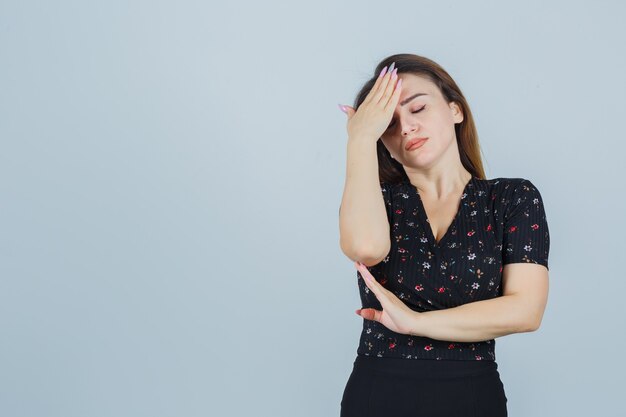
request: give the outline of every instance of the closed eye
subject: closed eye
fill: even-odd
[[[415,111],[411,112],[413,114],[418,113],[423,110],[426,106],[425,104],[424,106],[419,109]],[[395,123],[395,121],[394,121],[388,126],[387,130],[391,128]]]

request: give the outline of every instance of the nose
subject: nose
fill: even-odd
[[[412,136],[413,132],[414,132],[418,129],[417,128],[415,124],[414,126],[405,128],[402,129],[402,135],[405,136]]]
[[[413,118],[408,117],[403,120],[399,117],[398,123],[400,123],[402,136],[405,137],[410,136],[414,136],[416,131],[417,131],[419,126],[419,122]]]

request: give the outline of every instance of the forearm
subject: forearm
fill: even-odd
[[[445,341],[472,342],[488,340],[510,334],[532,331],[522,299],[514,295],[506,295],[490,299],[467,303],[453,308],[416,313],[414,322],[410,334]]]
[[[390,243],[390,226],[387,218],[386,209],[379,182],[379,175],[376,142],[368,138],[349,138],[347,149],[347,158],[346,179],[339,214],[340,245],[345,254],[351,259],[363,261],[359,257],[364,258],[373,254],[379,255],[386,250],[385,254],[389,251]]]

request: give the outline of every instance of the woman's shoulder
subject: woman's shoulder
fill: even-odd
[[[498,177],[489,179],[484,179],[478,180],[485,184],[489,187],[495,192],[503,193],[512,192],[521,187],[528,187],[535,188],[534,184],[526,177]]]
[[[489,197],[494,203],[502,205],[505,209],[504,211],[510,211],[515,207],[530,201],[536,203],[542,201],[541,193],[536,185],[529,179],[525,177],[500,177],[496,178],[483,180],[486,185],[483,187]]]

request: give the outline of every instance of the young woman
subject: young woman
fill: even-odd
[[[459,87],[442,67],[428,58],[402,53],[384,59],[358,95],[354,107],[340,106],[348,115],[348,141],[346,181],[339,214],[341,250],[355,263],[362,308],[355,312],[365,319],[355,362],[341,400],[341,416],[447,416],[507,416],[507,400],[495,359],[495,338],[509,334],[534,331],[539,327],[547,301],[549,233],[541,194],[530,180],[523,178],[484,178],[478,137],[470,109]]]

